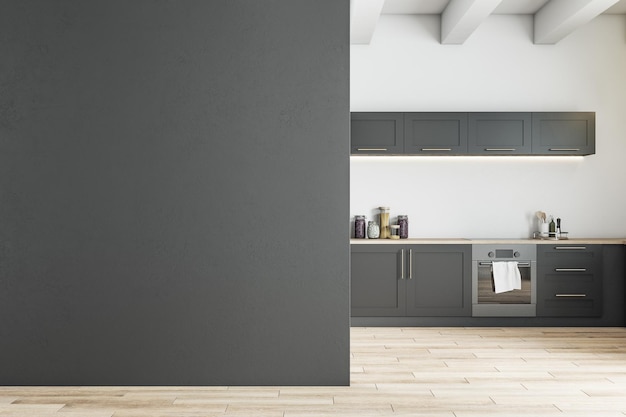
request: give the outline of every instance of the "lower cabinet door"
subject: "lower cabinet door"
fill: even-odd
[[[360,317],[404,316],[406,308],[405,289],[406,259],[407,253],[404,247],[397,245],[356,244],[351,246],[351,316]]]
[[[407,316],[471,316],[471,245],[416,245],[408,247],[409,254],[408,259],[406,286],[407,292]]]

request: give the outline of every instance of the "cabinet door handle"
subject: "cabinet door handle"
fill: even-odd
[[[516,151],[516,149],[514,148],[486,148],[485,151]]]
[[[556,245],[555,250],[586,250],[587,248],[583,246],[557,246]]]
[[[401,272],[400,279],[405,279],[405,258],[404,249],[401,249]]]
[[[357,151],[386,151],[389,149],[385,148],[357,148]]]
[[[588,270],[585,268],[556,268],[555,271],[558,272],[585,272]]]
[[[586,294],[555,294],[556,297],[569,298],[583,298],[587,296]]]
[[[412,249],[410,249],[409,252],[409,274],[408,279],[412,279],[413,278],[412,269]]]
[[[549,148],[549,151],[572,151],[570,152],[580,151],[580,149],[578,148]]]
[[[450,148],[421,148],[421,151],[452,151],[452,149]]]

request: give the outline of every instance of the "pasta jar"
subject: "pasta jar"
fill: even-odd
[[[385,239],[390,237],[390,230],[389,215],[390,207],[379,207],[380,213],[379,218],[380,216],[380,238]]]
[[[408,237],[408,216],[406,215],[398,215],[398,225],[400,226],[399,235],[401,239],[407,239]]]
[[[363,215],[356,215],[355,218],[355,222],[354,237],[357,239],[364,239],[366,235],[365,216]]]

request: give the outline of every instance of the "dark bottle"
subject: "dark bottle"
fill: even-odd
[[[364,239],[365,237],[366,227],[365,216],[363,215],[356,215],[355,218],[355,230],[354,237],[357,239]]]
[[[408,216],[406,215],[398,215],[398,225],[400,226],[399,231],[400,240],[401,239],[407,239],[408,237]]]

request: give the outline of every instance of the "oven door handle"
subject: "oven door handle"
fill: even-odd
[[[530,267],[532,263],[528,262],[518,262],[518,267]],[[481,266],[492,266],[493,262],[489,261],[484,261],[486,262],[478,262],[478,265]]]

